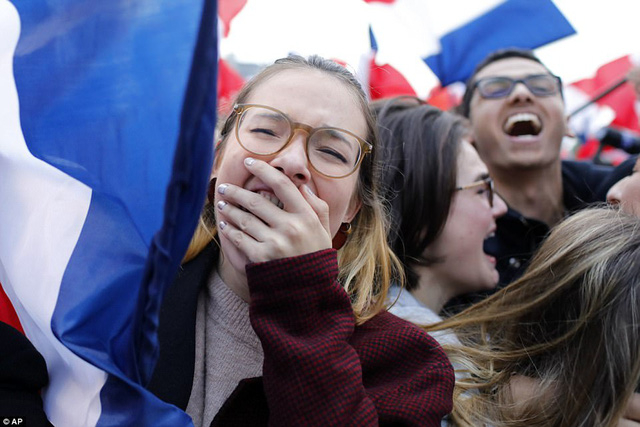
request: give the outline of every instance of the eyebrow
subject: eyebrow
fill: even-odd
[[[280,114],[273,112],[261,112],[255,115],[257,117],[273,119],[277,119],[279,121],[286,121],[286,117],[281,114]]]
[[[482,181],[487,179],[491,177],[490,176],[489,173],[484,172],[477,175],[476,176],[474,180],[474,182]]]

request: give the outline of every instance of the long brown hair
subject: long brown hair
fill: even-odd
[[[245,103],[255,88],[267,81],[274,75],[287,70],[313,70],[325,73],[334,77],[342,84],[349,88],[366,121],[367,134],[365,139],[373,145],[372,153],[364,157],[360,169],[356,192],[361,204],[360,210],[352,222],[352,232],[338,254],[340,273],[339,279],[350,296],[357,322],[362,323],[376,314],[384,308],[387,291],[391,282],[402,280],[401,265],[386,243],[387,226],[385,211],[378,194],[379,190],[380,168],[377,160],[378,152],[378,138],[374,118],[369,108],[367,98],[358,81],[347,69],[332,61],[316,56],[305,58],[295,55],[277,60],[251,79],[238,94],[235,103]],[[215,208],[207,201],[198,227],[185,257],[185,261],[191,259],[215,238]],[[220,128],[220,141],[216,149],[217,153],[216,162],[222,161],[225,144],[234,128],[237,117],[232,111]]]
[[[389,201],[391,210],[391,231],[389,237],[390,245],[405,267],[407,291],[418,287],[419,276],[415,269],[416,265],[429,266],[441,260],[425,256],[425,251],[440,235],[447,221],[457,182],[458,157],[462,140],[470,133],[467,120],[459,116],[422,103],[413,97],[400,97],[372,103],[376,115],[381,142],[381,148],[385,162],[383,166],[383,195]]]
[[[636,217],[607,208],[595,208],[577,213],[557,226],[543,244],[522,277],[490,298],[445,321],[425,329],[430,330],[448,329],[457,334],[462,345],[445,347],[455,365],[467,373],[456,385],[452,418],[456,426],[518,426],[615,427],[640,378],[640,221]],[[514,381],[517,377],[530,380],[526,399],[514,399]]]

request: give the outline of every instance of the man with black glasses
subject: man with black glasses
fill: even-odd
[[[561,161],[560,150],[562,138],[569,133],[560,77],[555,76],[530,50],[508,49],[492,53],[479,64],[468,82],[459,112],[470,119],[476,148],[494,180],[496,190],[509,206],[508,213],[497,220],[496,236],[486,241],[487,251],[496,255],[501,285],[506,285],[521,275],[534,252],[552,227],[570,213],[592,202],[605,200],[606,191],[616,180],[630,172],[628,165],[615,171],[609,167],[583,162]]]

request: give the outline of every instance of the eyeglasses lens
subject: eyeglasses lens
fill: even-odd
[[[342,130],[335,128],[318,128],[311,131],[307,138],[306,150],[309,161],[318,172],[331,177],[343,177],[354,171],[358,164],[361,154],[361,145],[357,138]],[[292,126],[292,122],[282,113],[266,108],[255,106],[251,106],[243,112],[237,123],[238,128],[237,136],[240,143],[246,150],[259,155],[268,155],[276,153],[288,143],[297,127]]]
[[[488,98],[502,98],[508,96],[513,90],[517,83],[523,83],[528,89],[532,93],[537,96],[549,96],[558,92],[559,88],[559,81],[555,76],[547,74],[537,75],[529,76],[523,79],[514,79],[507,77],[497,77],[482,79],[477,82],[478,89],[483,97]]]

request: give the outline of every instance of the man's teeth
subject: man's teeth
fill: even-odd
[[[281,209],[284,207],[283,204],[273,193],[265,191],[258,191],[257,194],[258,194],[265,198],[275,205]]]
[[[509,117],[506,121],[503,128],[505,132],[513,136],[536,135],[540,133],[542,126],[540,119],[537,115],[530,113],[518,113]]]

